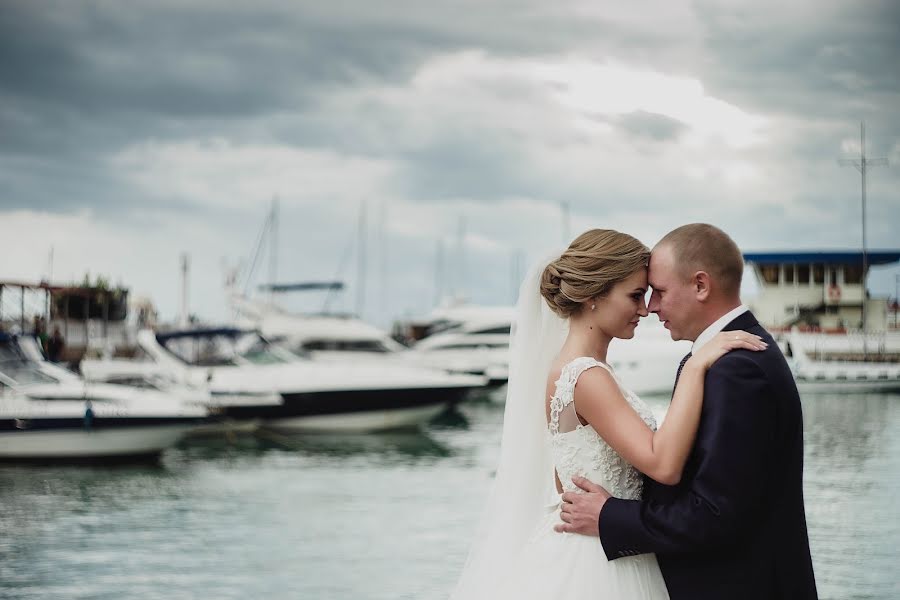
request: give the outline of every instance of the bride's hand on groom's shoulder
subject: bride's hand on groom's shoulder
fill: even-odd
[[[743,349],[754,351],[764,350],[769,346],[761,337],[741,330],[725,331],[719,333],[694,354],[687,364],[693,363],[703,370],[707,370],[720,358],[732,350]]]
[[[576,533],[584,535],[599,537],[599,515],[610,494],[602,487],[582,477],[574,477],[572,482],[584,491],[584,493],[568,492],[562,494],[561,512],[560,516],[563,522],[554,527],[555,531],[562,533]]]

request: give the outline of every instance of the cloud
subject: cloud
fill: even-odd
[[[755,109],[784,114],[805,114],[815,117],[839,118],[851,111],[873,113],[900,92],[900,80],[890,67],[900,59],[900,11],[894,1],[882,0],[862,5],[834,0],[819,2],[805,1],[786,4],[769,0],[751,5],[705,1],[698,3],[698,14],[708,41],[711,59],[703,74],[713,90],[727,90],[730,97],[748,103]]]
[[[686,130],[686,126],[683,122],[667,116],[639,110],[634,112],[628,113],[618,118],[617,123],[629,136],[644,137],[652,141],[664,141],[675,140]]]
[[[264,203],[276,195],[291,204],[303,205],[326,203],[338,210],[356,207],[364,197],[381,195],[393,168],[390,162],[366,157],[356,157],[324,150],[269,144],[242,144],[219,138],[178,142],[164,142],[150,141],[126,148],[111,159],[111,167],[147,196],[186,198],[215,210],[240,209],[252,204]]]
[[[676,225],[692,221],[716,222],[748,250],[859,246],[859,173],[836,162],[857,151],[859,121],[866,120],[868,154],[900,163],[900,80],[891,67],[900,62],[899,10],[887,0],[861,7],[848,1],[746,4],[737,2],[655,3],[651,6],[517,0],[363,3],[347,0],[324,3],[264,0],[251,6],[207,0],[118,3],[101,1],[5,3],[0,23],[0,220],[14,231],[0,243],[5,259],[0,276],[41,274],[53,243],[62,277],[97,271],[157,296],[167,315],[175,311],[178,253],[192,253],[199,313],[224,316],[219,288],[222,257],[233,263],[250,254],[272,197],[280,198],[279,277],[285,279],[341,278],[349,283],[342,307],[353,310],[358,282],[356,251],[370,252],[368,317],[384,322],[401,311],[427,311],[439,289],[459,288],[481,303],[510,300],[514,257],[534,258],[588,227],[612,227],[633,233],[650,245]],[[900,171],[874,168],[869,179],[869,245],[894,245],[900,210]],[[438,245],[444,246],[446,283],[435,282]],[[358,221],[364,204],[368,231],[361,240]]]

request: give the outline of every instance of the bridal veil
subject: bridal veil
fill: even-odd
[[[568,330],[567,322],[552,312],[540,294],[541,276],[546,266],[561,255],[561,251],[545,257],[529,270],[520,288],[510,345],[508,389],[504,417],[499,463],[488,500],[461,576],[451,596],[451,600],[469,600],[483,596],[499,578],[503,578],[533,529],[547,513],[547,505],[558,503],[546,416],[546,379],[553,361],[564,343]]]

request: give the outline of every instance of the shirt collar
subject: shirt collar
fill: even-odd
[[[705,329],[695,340],[691,351],[692,353],[697,351],[719,333],[723,330],[726,325],[742,314],[750,309],[745,305],[741,305],[730,311],[721,317]]]

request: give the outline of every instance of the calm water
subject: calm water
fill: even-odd
[[[468,404],[422,433],[358,436],[271,436],[261,439],[192,441],[166,453],[160,466],[69,468],[0,466],[0,598],[138,598],[151,599],[227,598],[430,599],[445,598],[459,570],[489,482],[498,445],[502,406],[486,399]],[[812,552],[822,599],[900,599],[900,395],[805,396],[806,493]],[[667,399],[650,399],[661,416]]]

